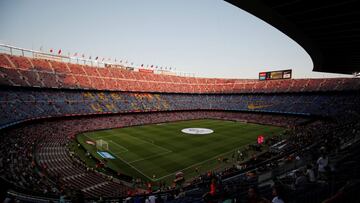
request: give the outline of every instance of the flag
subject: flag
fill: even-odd
[[[99,57],[98,56],[94,59],[97,60],[98,60]]]
[[[50,53],[53,53],[53,49],[50,49]]]
[[[89,56],[89,61],[91,58],[91,56]]]
[[[145,64],[141,64],[141,67],[145,66],[143,65]]]
[[[104,59],[106,58],[102,58],[102,61],[106,60]]]
[[[63,50],[59,49],[58,54],[59,55],[63,52],[61,51]]]

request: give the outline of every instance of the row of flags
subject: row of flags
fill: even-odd
[[[175,68],[164,66],[166,67],[155,65],[147,65],[141,64],[141,68],[145,68],[158,69],[164,70],[162,69],[169,70],[175,70]],[[128,62],[128,60],[117,60],[115,57],[114,61],[117,62],[118,62],[121,64],[127,64],[134,65],[134,63],[132,62]],[[77,52],[73,54],[73,57],[81,57],[85,59],[85,54],[81,54],[81,55]],[[110,61],[113,59],[109,58],[105,59],[107,58],[102,57],[101,61]],[[62,55],[62,51],[60,48],[57,52],[58,55]],[[50,49],[49,52],[53,54],[55,53],[54,49]],[[96,62],[98,60],[101,58],[98,56],[97,56],[94,58]],[[88,59],[91,60],[92,58],[92,56],[89,56]],[[40,51],[43,51],[43,49],[44,48],[40,47]],[[68,51],[68,55],[70,58],[70,54]]]
[[[172,70],[172,67],[170,67],[164,66],[166,67],[151,65],[146,65],[146,68],[159,69],[163,69],[168,70],[166,69]],[[145,65],[143,64],[141,64],[141,68],[145,68]],[[175,68],[174,69],[175,71]]]

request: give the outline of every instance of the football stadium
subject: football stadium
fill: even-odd
[[[1,187],[0,202],[135,202],[174,202],[271,202],[275,203],[294,202],[360,202],[360,153],[360,59],[359,7],[356,1],[299,1],[227,0],[221,3],[234,7],[236,12],[242,10],[274,27],[301,46],[311,58],[314,72],[343,74],[343,77],[295,78],[296,71],[291,68],[274,68],[270,70],[255,72],[256,78],[206,77],[189,73],[179,73],[173,67],[131,62],[126,59],[114,59],[78,53],[67,53],[62,49],[28,48],[0,41],[0,183]]]

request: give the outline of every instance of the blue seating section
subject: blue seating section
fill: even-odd
[[[133,112],[158,111],[191,110],[221,110],[234,111],[267,112],[306,115],[333,116],[345,111],[358,109],[358,105],[360,102],[359,94],[355,92],[322,93],[302,94],[304,93],[290,94],[223,94],[219,95],[203,94],[182,94],[150,93],[134,93],[102,91],[72,90],[62,90],[31,88],[4,88],[0,93],[0,108],[2,113],[0,117],[0,126],[3,127],[27,120],[48,117],[57,117],[69,115],[82,115]]]

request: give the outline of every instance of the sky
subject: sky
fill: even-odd
[[[94,57],[116,58],[133,62],[137,67],[142,64],[166,67],[171,67],[178,72],[194,75],[198,77],[225,78],[258,78],[258,73],[264,71],[292,69],[294,78],[342,77],[347,75],[319,73],[312,71],[313,66],[310,56],[297,43],[275,28],[254,16],[222,0],[71,0],[60,1],[56,0],[0,0],[0,43],[25,48],[37,50],[41,47],[44,51],[61,49],[63,53],[79,53]]]

